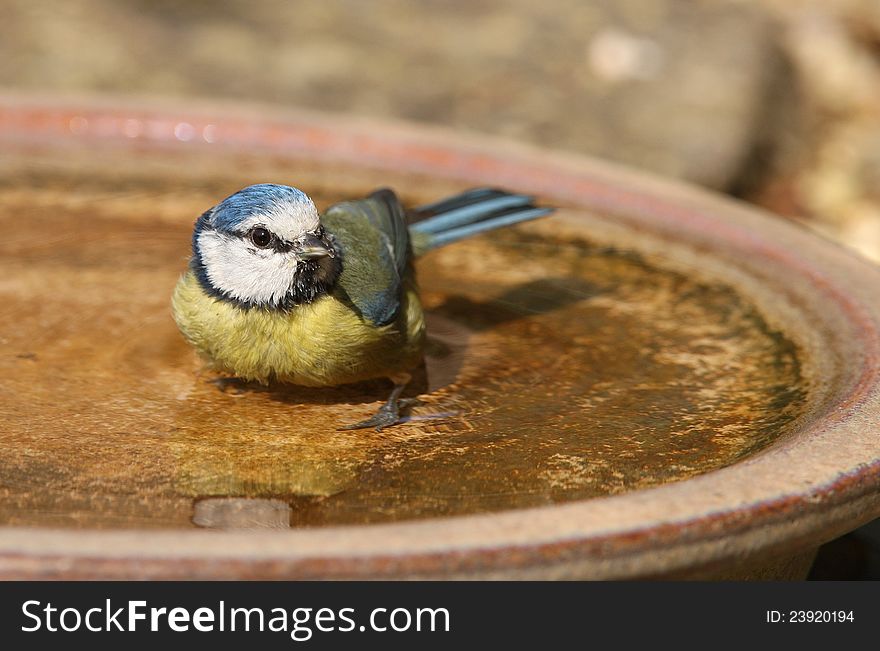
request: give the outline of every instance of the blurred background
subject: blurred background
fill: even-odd
[[[604,158],[722,191],[804,223],[880,262],[880,0],[518,0],[324,1],[170,0],[0,0],[0,90],[229,99],[453,126]],[[826,546],[814,571],[814,578],[880,577],[880,526],[875,524]]]
[[[6,88],[72,92],[93,91],[165,96],[226,98],[450,125],[603,157],[724,191],[808,224],[880,261],[880,3],[876,0],[479,0],[366,1],[124,0],[0,0],[0,84]]]

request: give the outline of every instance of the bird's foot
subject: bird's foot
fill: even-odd
[[[209,384],[214,384],[221,392],[232,397],[243,397],[247,392],[247,383],[240,378],[232,377],[220,377],[209,380]]]
[[[351,425],[344,426],[337,428],[341,431],[364,429],[372,427],[379,433],[384,429],[403,422],[400,415],[401,410],[419,402],[415,399],[399,399],[395,398],[382,405],[374,415],[370,418]]]

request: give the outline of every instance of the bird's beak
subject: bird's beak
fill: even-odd
[[[298,256],[302,259],[309,260],[324,257],[335,257],[335,252],[328,242],[311,233],[308,233],[298,240],[295,249]]]

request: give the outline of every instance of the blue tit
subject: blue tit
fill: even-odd
[[[260,183],[240,190],[201,215],[195,223],[190,265],[175,287],[172,300],[173,317],[184,336],[216,371],[263,383],[275,381],[313,387],[333,386],[376,378],[390,378],[395,385],[390,397],[372,418],[341,429],[375,428],[379,430],[400,421],[400,397],[414,368],[421,363],[426,341],[424,316],[415,277],[414,259],[431,250],[483,232],[547,215],[552,209],[535,206],[531,197],[481,187],[407,212],[391,189],[381,189],[363,199],[337,203],[320,215],[310,197],[293,187]]]

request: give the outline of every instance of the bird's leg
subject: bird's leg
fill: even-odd
[[[399,398],[411,379],[410,374],[401,374],[391,378],[394,383],[394,387],[387,401],[378,410],[375,415],[368,419],[351,425],[340,427],[339,430],[354,430],[374,427],[376,431],[395,425],[400,421],[400,409],[415,401]]]
[[[246,382],[240,378],[234,377],[218,377],[208,381],[213,384],[222,392],[233,397],[243,397],[246,393]]]

